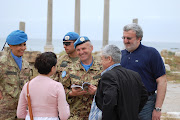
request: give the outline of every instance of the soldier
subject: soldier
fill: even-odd
[[[102,71],[102,66],[100,63],[100,62],[93,58],[92,54],[93,48],[93,47],[88,37],[82,36],[81,38],[80,36],[74,44],[77,54],[80,59],[75,62],[76,63],[70,66],[66,72],[67,72],[62,79],[62,83],[64,86],[66,93],[67,100],[70,106],[70,108],[71,114],[69,119],[72,120],[88,120],[88,116],[90,111],[90,108],[92,103],[93,97],[97,88],[97,85],[99,80],[101,76],[100,75]],[[76,85],[83,85],[81,84],[85,82],[87,82],[91,84],[88,86],[87,91],[80,88],[71,88],[71,85],[75,84]]]
[[[69,32],[64,36],[63,41],[63,45],[66,52],[66,54],[59,57],[57,63],[57,73],[52,77],[56,77],[55,79],[56,81],[60,81],[60,78],[64,76],[61,76],[67,74],[65,73],[66,69],[68,66],[68,65],[73,63],[79,59],[76,52],[74,47],[74,43],[79,37],[79,35],[75,32]],[[61,75],[62,71],[64,71],[63,74],[62,73]]]
[[[26,48],[27,34],[20,30],[16,30],[9,34],[9,35],[6,40],[6,41],[10,48],[11,49],[6,52],[4,52],[4,55],[0,57],[0,120],[15,120],[17,119],[16,115],[16,111],[18,102],[18,98],[22,88],[25,83],[30,80],[30,75],[32,75],[31,72],[32,72],[28,62],[22,58],[23,55]]]

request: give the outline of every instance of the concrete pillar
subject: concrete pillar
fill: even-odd
[[[19,30],[21,30],[25,32],[25,22],[19,22]]]
[[[74,32],[78,33],[80,36],[80,0],[75,0],[75,19],[74,28]]]
[[[104,0],[104,15],[103,28],[103,47],[108,44],[109,36],[109,0]]]
[[[136,17],[134,20],[133,18],[133,23],[139,24],[138,23],[138,19]]]
[[[52,18],[53,14],[52,9],[53,11],[52,7],[53,9],[53,0],[48,0],[48,4],[47,19],[47,31],[46,46],[45,45],[44,50],[45,52],[49,51],[53,52],[54,50],[54,48],[52,44]]]

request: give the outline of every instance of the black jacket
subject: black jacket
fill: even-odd
[[[105,120],[139,120],[138,115],[138,114],[141,110],[145,104],[148,98],[148,94],[146,89],[141,81],[141,79],[140,75],[136,72],[126,69],[120,66],[115,67],[109,71],[105,72],[102,76],[101,80],[99,82],[97,91],[95,99],[98,108],[102,110],[102,119]]]

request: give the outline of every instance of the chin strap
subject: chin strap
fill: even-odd
[[[1,51],[3,51],[4,48],[6,44],[6,42],[5,42]]]

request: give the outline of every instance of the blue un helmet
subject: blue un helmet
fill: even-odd
[[[75,32],[69,32],[64,36],[63,41],[73,40],[77,40],[79,38],[79,34]]]
[[[76,41],[74,44],[74,48],[75,48],[79,45],[84,43],[90,41],[88,37],[84,36],[80,36]]]

